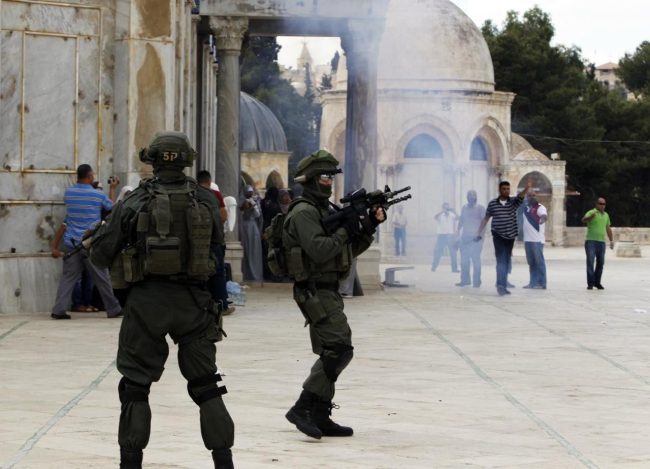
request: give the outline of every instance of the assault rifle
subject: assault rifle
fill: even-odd
[[[333,204],[332,205],[338,212],[321,219],[321,225],[328,236],[332,234],[342,226],[342,222],[349,216],[350,212],[355,212],[358,216],[364,233],[370,235],[374,234],[376,230],[369,216],[369,210],[376,207],[381,207],[387,212],[390,207],[412,198],[411,194],[397,198],[398,195],[410,190],[410,186],[392,192],[389,186],[385,186],[384,191],[378,190],[368,193],[364,189],[360,189],[352,193],[341,199],[341,204],[349,204],[342,209]]]
[[[64,261],[70,258],[70,257],[83,250],[88,250],[93,242],[92,240],[94,236],[104,222],[101,222],[96,224],[93,228],[87,230],[82,236],[82,240],[78,245],[73,239],[72,241],[74,248],[63,256]]]

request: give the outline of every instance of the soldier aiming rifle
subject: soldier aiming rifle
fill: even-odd
[[[363,189],[347,196],[343,201],[349,203],[348,207],[335,209],[329,201],[335,176],[343,172],[338,167],[339,163],[328,151],[320,150],[298,163],[295,180],[304,187],[303,195],[292,202],[286,215],[277,215],[266,232],[269,245],[269,267],[275,275],[295,278],[294,298],[309,328],[313,352],[319,355],[303,385],[303,390],[295,405],[286,413],[286,418],[307,436],[318,439],[324,436],[353,436],[353,429],[336,424],[331,419],[336,382],[353,357],[350,327],[343,309],[344,305],[339,292],[339,282],[349,277],[353,259],[370,247],[377,226],[385,221],[387,208],[410,197],[393,200],[398,194],[408,189],[392,192],[388,189],[367,194]]]

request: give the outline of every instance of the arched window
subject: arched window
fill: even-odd
[[[444,152],[439,142],[433,137],[427,134],[419,134],[410,141],[405,150],[404,157],[407,158],[418,158],[441,159],[444,157]]]
[[[488,161],[488,152],[487,148],[485,144],[481,138],[478,137],[473,140],[471,147],[470,160],[475,161]]]

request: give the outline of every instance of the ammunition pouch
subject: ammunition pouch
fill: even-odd
[[[148,237],[145,243],[146,249],[145,272],[148,274],[169,276],[178,274],[181,270],[182,266],[181,255],[181,240],[177,237],[166,237],[168,238],[158,237]]]
[[[307,261],[305,257],[303,249],[299,246],[295,246],[286,252],[286,260],[289,276],[293,278],[298,282],[306,281],[309,277],[309,270]]]

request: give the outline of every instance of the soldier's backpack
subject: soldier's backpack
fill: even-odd
[[[299,246],[290,248],[285,231],[285,227],[289,215],[295,206],[301,203],[307,203],[315,207],[316,205],[311,201],[305,198],[300,197],[295,199],[290,205],[287,214],[281,213],[275,216],[269,226],[264,232],[267,236],[266,240],[268,244],[268,254],[267,258],[268,266],[272,273],[279,277],[291,277],[298,281],[304,280],[307,276],[304,266],[303,255],[303,250]]]
[[[137,216],[136,227],[136,242],[121,252],[124,272],[124,281],[132,283],[151,277],[165,277],[177,280],[197,280],[204,281],[215,272],[215,261],[211,254],[210,245],[213,227],[213,213],[209,206],[197,197],[198,184],[189,177],[181,187],[173,188],[149,181],[143,181],[140,185],[145,187],[149,194],[148,200],[141,208]]]

